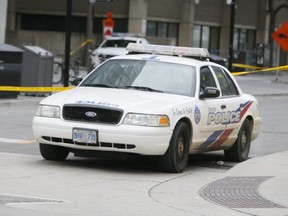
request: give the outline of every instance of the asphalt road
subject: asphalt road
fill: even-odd
[[[288,138],[288,117],[287,112],[288,102],[288,84],[275,83],[271,82],[271,77],[267,77],[267,79],[259,79],[257,77],[237,77],[238,82],[244,91],[253,94],[255,94],[259,102],[259,107],[263,123],[260,136],[251,144],[250,157],[255,157],[282,151],[288,150],[287,142]],[[43,98],[39,97],[23,96],[21,95],[17,101],[13,100],[0,100],[0,152],[6,152],[33,155],[39,155],[38,145],[33,141],[34,139],[32,131],[32,118],[36,111],[38,102]],[[223,151],[221,151],[215,155],[222,155]],[[287,94],[283,94],[286,90]],[[282,91],[282,95],[278,93]]]
[[[75,158],[71,155],[66,162],[56,162],[43,160],[39,153],[38,146],[34,141],[32,130],[32,118],[37,108],[37,104],[41,98],[21,96],[16,102],[7,100],[0,102],[0,215],[11,216],[19,215],[26,216],[36,215],[40,216],[57,215],[81,215],[90,216],[99,215],[104,216],[151,215],[182,216],[231,215],[235,216],[246,215],[267,215],[266,209],[254,209],[258,213],[248,214],[244,213],[252,210],[226,208],[209,202],[200,196],[199,191],[206,185],[224,176],[237,164],[224,162],[223,151],[208,154],[191,156],[187,168],[183,174],[170,174],[159,171],[155,161],[144,158],[134,158],[126,160]],[[287,151],[288,127],[287,120],[288,94],[287,85],[281,84],[273,85],[269,80],[245,77],[239,79],[240,86],[250,93],[254,93],[259,100],[261,113],[263,121],[262,131],[259,137],[252,143],[250,156],[256,158],[263,155],[281,151]],[[283,209],[271,208],[268,215],[288,215],[279,213],[287,210]]]

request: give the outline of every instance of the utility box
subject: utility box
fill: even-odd
[[[23,48],[24,52],[23,57],[23,66],[22,71],[21,86],[28,87],[51,87],[52,85],[53,67],[54,61],[54,57],[52,53],[38,46],[24,46]],[[43,92],[39,94],[44,94]],[[38,94],[33,94],[36,95],[40,95]]]
[[[20,86],[21,80],[22,61],[23,55],[23,50],[19,48],[12,45],[6,44],[0,44],[0,86]],[[0,91],[0,98],[17,98],[19,92],[10,91]]]

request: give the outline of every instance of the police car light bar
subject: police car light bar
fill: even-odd
[[[209,57],[209,53],[207,49],[205,48],[186,47],[174,46],[161,45],[149,44],[145,44],[129,43],[126,49],[127,49],[128,53],[143,53],[169,55],[183,56],[202,57],[207,58]]]

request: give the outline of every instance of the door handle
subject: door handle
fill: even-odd
[[[225,109],[226,107],[226,105],[221,105],[221,109]]]

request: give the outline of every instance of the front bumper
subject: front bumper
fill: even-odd
[[[48,144],[66,147],[72,149],[95,151],[102,151],[130,153],[134,153],[144,155],[164,155],[167,149],[173,132],[169,127],[148,127],[125,125],[105,125],[68,121],[61,119],[45,118],[36,116],[33,120],[33,130],[36,141],[40,143]],[[80,128],[94,130],[98,130],[98,145],[75,144],[72,139],[72,132],[73,128]]]

